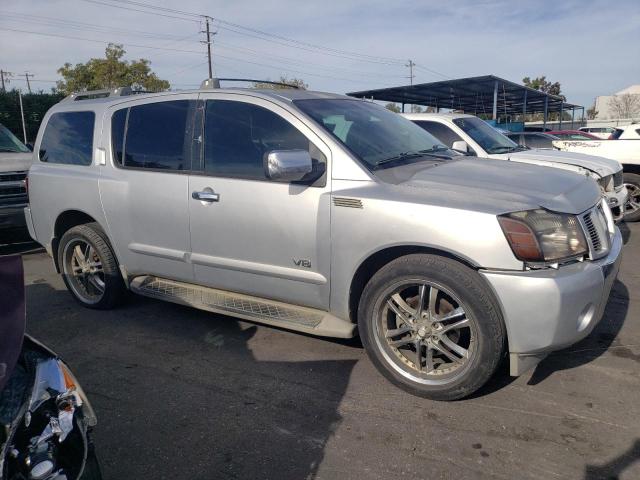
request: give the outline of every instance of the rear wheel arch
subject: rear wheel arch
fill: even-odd
[[[358,308],[362,294],[366,285],[376,272],[392,261],[402,256],[419,253],[432,254],[455,260],[475,270],[480,269],[479,265],[475,264],[470,260],[459,254],[442,249],[417,245],[405,245],[384,248],[369,255],[365,260],[361,262],[352,278],[349,293],[349,313],[350,319],[353,323],[357,323],[358,313]]]
[[[70,229],[79,225],[93,223],[103,230],[102,227],[96,219],[90,215],[80,210],[66,210],[58,215],[54,226],[54,230],[51,245],[53,259],[57,272],[60,273],[60,266],[58,260],[58,251],[60,239]]]

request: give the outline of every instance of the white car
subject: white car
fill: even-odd
[[[590,154],[616,160],[622,164],[624,172],[623,179],[628,192],[629,199],[625,208],[625,221],[640,221],[640,124],[632,124],[622,127],[616,127],[612,133],[612,139],[608,140],[574,141],[554,141],[553,146],[564,152]]]
[[[608,139],[610,135],[616,130],[612,127],[582,127],[578,130],[589,133],[598,137],[602,139]]]
[[[622,167],[619,162],[610,159],[577,153],[571,153],[545,149],[531,149],[520,146],[482,120],[472,115],[452,113],[416,113],[402,115],[426,130],[448,146],[467,155],[554,167],[593,177],[599,184],[617,220],[621,220],[624,214],[624,207],[627,202],[627,191],[624,187]]]

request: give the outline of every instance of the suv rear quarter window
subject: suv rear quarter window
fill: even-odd
[[[122,134],[123,114],[116,112],[112,118],[112,127],[116,125],[116,129],[112,133],[112,138],[116,163],[122,162],[124,167],[177,171],[190,170],[190,157],[189,150],[190,138],[187,131],[188,121],[195,106],[195,101],[187,100],[174,100],[133,106],[129,110],[128,117],[124,123],[126,129],[122,151],[118,152],[118,143]]]
[[[94,112],[86,111],[78,111],[76,112],[61,112],[52,114],[46,126],[39,149],[39,157],[40,161],[49,163],[79,165],[90,165],[92,161],[93,137],[95,118]]]

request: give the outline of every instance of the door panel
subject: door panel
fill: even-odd
[[[130,274],[151,274],[183,281],[193,281],[193,267],[188,261],[190,249],[189,214],[189,180],[188,173],[191,167],[191,151],[193,116],[195,111],[195,98],[190,99],[183,95],[176,95],[156,102],[132,103],[114,112],[108,112],[104,124],[111,132],[113,140],[110,146],[112,166],[104,167],[99,181],[102,200],[110,234],[120,262]]]
[[[219,195],[216,202],[191,198],[189,202],[191,237],[191,258],[196,282],[213,287],[318,308],[329,308],[330,244],[330,177],[327,173],[330,151],[305,125],[287,111],[264,100],[254,99],[249,103],[237,101],[212,105],[213,98],[224,100],[229,97],[208,97],[203,135],[204,173],[189,177],[189,195],[200,192]],[[266,179],[259,161],[267,150],[299,147],[300,142],[307,142],[324,169],[323,180],[314,186],[273,182]]]

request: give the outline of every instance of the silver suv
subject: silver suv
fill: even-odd
[[[504,355],[509,355],[512,375],[520,375],[551,351],[576,342],[590,333],[601,317],[618,270],[622,241],[609,209],[593,179],[558,169],[457,155],[417,125],[373,103],[337,95],[296,90],[202,89],[196,91],[130,95],[115,91],[100,99],[73,95],[52,108],[45,117],[35,145],[36,158],[29,174],[31,208],[24,209],[32,237],[45,246],[75,299],[89,308],[111,308],[122,302],[126,290],[248,320],[322,336],[350,338],[357,330],[374,365],[392,382],[413,393],[435,399],[457,399],[473,393],[491,377]]]

